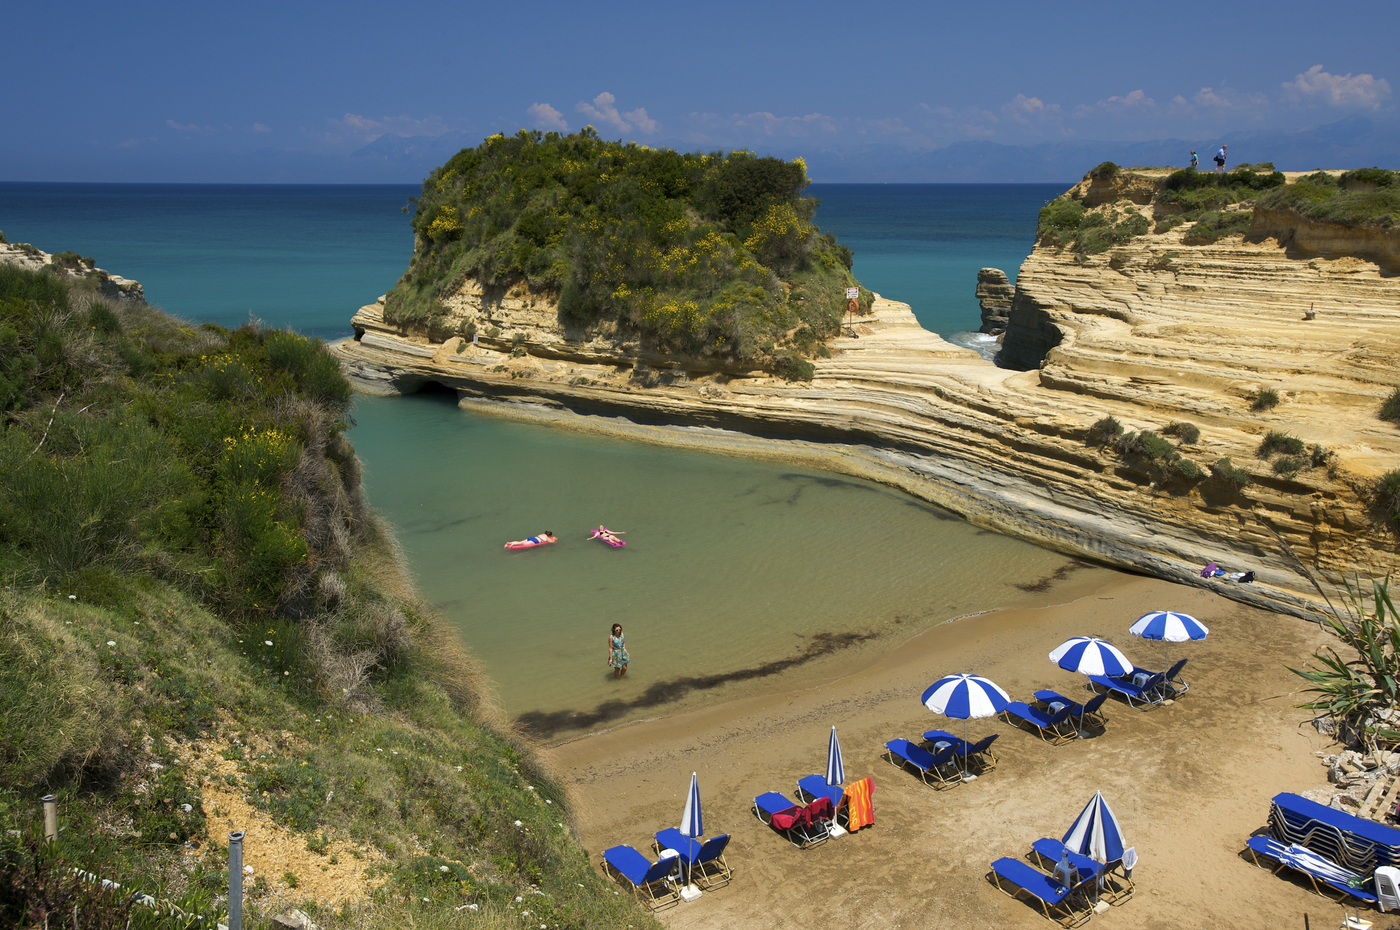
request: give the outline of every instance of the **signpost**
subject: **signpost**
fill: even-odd
[[[858,338],[853,326],[853,315],[859,306],[859,287],[848,287],[846,291],[848,318],[848,333],[853,338]]]

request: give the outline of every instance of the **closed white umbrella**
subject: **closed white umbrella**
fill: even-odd
[[[1100,792],[1097,791],[1062,839],[1063,844],[1071,850],[1090,857],[1103,864],[1119,860],[1123,857],[1126,845],[1118,822]]]
[[[701,803],[698,785],[697,773],[693,772],[679,829],[681,833],[690,838],[695,839],[702,837],[704,833]],[[687,863],[686,888],[692,894],[698,894],[691,881],[690,867]]]

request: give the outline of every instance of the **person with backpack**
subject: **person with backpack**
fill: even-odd
[[[1190,169],[1194,171],[1198,166],[1198,156],[1196,150],[1191,150],[1190,155]]]
[[[1214,157],[1214,161],[1216,165],[1215,173],[1224,173],[1227,156],[1227,145],[1223,144]]]

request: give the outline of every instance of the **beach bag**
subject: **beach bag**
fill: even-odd
[[[1255,581],[1255,572],[1251,570],[1244,573],[1244,574],[1240,579],[1240,583],[1250,583]]]
[[[1225,159],[1217,155],[1213,159],[1217,166],[1223,167],[1225,163]]]

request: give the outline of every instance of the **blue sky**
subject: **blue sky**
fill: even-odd
[[[520,2],[516,3],[176,3],[15,3],[7,10],[6,89],[0,96],[0,181],[417,181],[440,155],[499,131],[595,127],[606,137],[691,149],[739,148],[854,162],[857,174],[957,143],[986,142],[1020,146],[1086,141],[1211,140],[1231,132],[1299,130],[1361,115],[1397,139],[1400,3],[1228,3],[1155,4],[720,2],[701,4]]]

